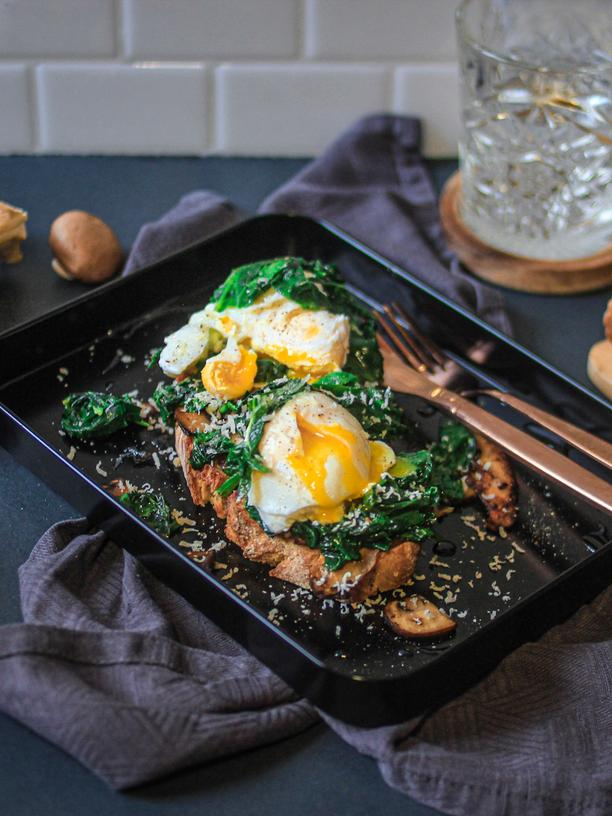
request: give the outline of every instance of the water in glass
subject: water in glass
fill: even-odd
[[[460,150],[462,177],[462,217],[475,234],[489,244],[515,254],[538,258],[570,259],[591,255],[612,243],[612,0],[553,0],[465,0],[458,15],[461,60],[464,132]]]

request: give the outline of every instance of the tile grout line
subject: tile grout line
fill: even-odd
[[[271,56],[266,58],[241,56],[235,57],[207,57],[203,55],[189,57],[152,59],[132,58],[122,54],[116,54],[101,56],[72,56],[67,54],[48,56],[42,55],[0,56],[0,66],[20,64],[94,64],[99,65],[134,64],[152,62],[162,65],[169,64],[175,65],[199,63],[213,61],[225,63],[251,65],[257,64],[270,65],[284,64],[292,67],[296,65],[306,67],[316,65],[345,67],[355,65],[375,66],[380,65],[393,65],[397,67],[424,67],[441,65],[457,65],[457,60],[451,57],[437,58],[341,57],[310,58],[305,56],[296,58],[278,57]]]
[[[124,5],[122,0],[114,0],[113,7],[113,22],[115,45],[115,58],[121,63],[129,62],[126,56],[127,52],[125,37],[125,22]]]
[[[307,0],[298,0],[296,17],[297,53],[296,61],[301,62],[307,62],[306,51],[306,6]]]
[[[204,123],[205,135],[205,151],[204,155],[213,155],[218,150],[217,137],[217,70],[219,63],[215,62],[207,63],[205,79],[206,87],[206,109],[205,113],[207,121]]]
[[[38,78],[37,65],[34,63],[27,65],[28,76],[29,94],[30,122],[32,133],[32,153],[37,154],[42,153],[41,113],[40,106],[40,91],[38,85]]]

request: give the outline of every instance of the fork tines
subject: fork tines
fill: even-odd
[[[422,372],[427,371],[431,372],[438,367],[444,368],[446,362],[443,352],[428,338],[421,332],[400,304],[393,302],[389,304],[384,304],[383,308],[388,320],[377,312],[375,316],[389,337],[408,363],[416,370]]]

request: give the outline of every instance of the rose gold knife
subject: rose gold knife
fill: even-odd
[[[383,337],[379,334],[379,344],[384,361],[385,384],[397,392],[415,395],[448,412],[472,430],[485,436],[498,444],[513,457],[545,477],[553,481],[607,513],[612,515],[612,485],[578,465],[571,460],[520,430],[491,414],[476,404],[432,381],[425,375],[406,365]]]
[[[469,392],[470,396],[476,394],[491,396],[517,410],[530,418],[543,427],[553,432],[579,450],[588,455],[608,468],[612,470],[612,445],[606,441],[597,437],[573,424],[553,415],[548,412],[517,397],[512,394],[493,389],[474,389]]]

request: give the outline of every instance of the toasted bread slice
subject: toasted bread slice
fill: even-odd
[[[27,215],[26,211],[5,202],[0,201],[0,240],[7,240],[13,237],[26,238],[24,225],[27,220]]]
[[[510,461],[507,455],[494,443],[482,436],[476,435],[478,453],[466,478],[467,486],[466,498],[469,498],[470,489],[483,502],[488,514],[487,524],[491,529],[508,528],[514,524],[518,510],[517,506],[515,480]]]
[[[336,571],[326,570],[322,553],[318,550],[310,548],[299,540],[287,534],[269,535],[250,516],[236,492],[222,498],[215,491],[227,477],[218,465],[207,465],[198,471],[189,464],[194,440],[185,430],[184,416],[175,428],[175,445],[192,499],[196,505],[211,504],[218,517],[225,520],[225,536],[239,547],[246,558],[269,565],[271,576],[311,590],[320,596],[358,603],[371,595],[399,587],[412,576],[421,545],[410,541],[398,542],[387,552],[366,548],[361,549],[361,560],[346,563]]]
[[[21,242],[26,238],[27,234],[25,224],[27,217],[27,213],[21,209],[0,201],[0,260],[4,260],[8,263],[16,263],[22,259],[21,246]]]

